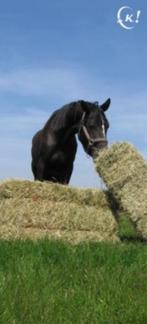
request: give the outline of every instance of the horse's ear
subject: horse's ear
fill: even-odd
[[[110,98],[106,100],[107,101],[103,103],[100,107],[104,112],[108,109],[111,103],[111,99]]]

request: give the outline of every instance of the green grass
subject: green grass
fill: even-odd
[[[50,241],[46,239],[34,242],[28,240],[24,241],[0,241],[0,324],[11,323],[43,324],[52,323],[73,323],[80,324],[84,323],[113,324],[117,323],[136,324],[147,324],[147,247],[144,243],[140,242],[134,230],[126,218],[122,218],[120,226],[120,236],[126,238],[122,243],[118,244],[93,243],[74,246],[57,241]]]
[[[125,241],[125,240],[128,241],[133,241],[133,239],[135,243],[138,239],[138,242],[140,239],[140,241],[142,240],[138,233],[137,233],[134,225],[131,221],[129,217],[123,213],[120,213],[119,224],[119,235],[121,239]]]

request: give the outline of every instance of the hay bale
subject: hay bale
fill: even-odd
[[[99,174],[102,178],[112,195],[116,200],[121,208],[129,214],[131,219],[136,226],[138,230],[143,238],[147,239],[147,164],[143,158],[131,144],[125,143],[121,143],[112,145],[109,149],[103,150],[99,155],[95,156],[95,161],[96,169]]]
[[[41,182],[11,180],[0,183],[0,238],[19,238],[30,237],[34,239],[45,236],[64,239],[74,243],[87,240],[100,241],[118,241],[117,231],[118,229],[116,221],[109,207],[106,194],[100,191],[87,189],[77,189],[57,184]]]

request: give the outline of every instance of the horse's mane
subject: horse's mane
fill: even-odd
[[[77,121],[78,116],[81,117],[81,107],[83,104],[86,105],[91,104],[91,103],[81,100],[77,101],[74,101],[63,106],[52,113],[52,114],[46,123],[44,127],[44,129],[50,128],[54,131],[58,130],[63,129],[68,125],[71,126],[73,121],[73,124],[76,119]],[[99,107],[99,103],[97,101],[92,103],[94,104],[94,105],[98,107]]]
[[[63,128],[67,126],[67,119],[69,116],[69,112],[71,112],[71,108],[77,107],[76,106],[77,102],[72,102],[63,106],[59,109],[53,112],[53,114],[51,116],[48,120],[44,127],[44,128],[49,127],[51,127],[54,131],[56,130],[60,130],[58,129]]]

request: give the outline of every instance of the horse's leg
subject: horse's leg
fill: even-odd
[[[36,169],[35,180],[37,180],[41,181],[45,180],[44,177],[44,170],[45,166],[44,161],[40,158],[37,164]]]
[[[69,167],[66,174],[65,182],[63,183],[68,184],[69,182],[72,174],[73,168],[73,163],[72,166]]]
[[[32,171],[34,176],[34,180],[36,180],[37,173],[36,166],[36,165],[32,159],[32,165],[31,163]]]

